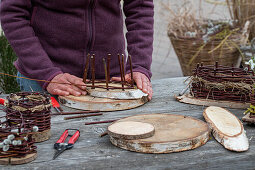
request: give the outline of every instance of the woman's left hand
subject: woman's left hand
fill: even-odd
[[[151,100],[152,98],[153,92],[151,83],[147,76],[142,73],[138,72],[133,72],[133,78],[138,88],[139,89],[143,91],[144,93],[148,94],[148,99]],[[131,83],[131,73],[125,75],[125,80],[130,83]],[[112,77],[112,80],[119,81],[121,81],[121,78],[119,77]]]

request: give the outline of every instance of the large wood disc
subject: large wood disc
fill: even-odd
[[[87,90],[90,96],[103,98],[118,99],[139,99],[143,97],[148,96],[148,95],[144,93],[139,89],[125,89],[124,91],[121,89],[109,89],[109,90],[102,88],[98,88],[92,89],[91,87],[87,87]],[[120,83],[116,84],[117,83],[109,83],[109,86],[121,88],[122,87]],[[106,86],[105,83],[96,83],[96,85],[105,86]],[[125,87],[127,87],[126,85]]]
[[[205,106],[214,106],[230,108],[241,109],[245,109],[249,107],[250,105],[250,103],[236,102],[220,100],[204,99],[200,99],[193,97],[189,94],[185,94],[181,96],[177,96],[176,99],[180,102],[188,104],[191,104]]]
[[[132,140],[119,139],[114,137],[110,136],[110,140],[112,143],[114,145],[124,149],[137,152],[150,153],[165,153],[178,152],[187,150],[194,149],[206,143],[209,139],[210,130],[207,124],[200,120],[190,117],[180,115],[166,114],[149,114],[145,115],[140,115],[129,117],[116,121],[117,122],[130,121],[143,122],[151,124],[155,127],[155,133],[152,137],[144,139]]]
[[[227,110],[223,108],[214,106],[210,106],[204,110],[203,115],[205,119],[209,124],[212,129],[213,135],[218,142],[223,145],[226,149],[239,152],[246,151],[247,151],[249,147],[248,138],[247,138],[242,124],[240,120],[233,114]]]
[[[68,107],[84,110],[92,110],[109,111],[113,111],[130,109],[135,108],[144,104],[147,102],[148,102],[148,96],[140,98],[142,99],[126,100],[118,100],[103,98],[98,98],[87,95],[85,96],[78,96],[80,97],[72,96],[60,96],[59,99],[62,104]]]
[[[33,154],[29,154],[22,158],[14,158],[16,157],[4,158],[0,159],[0,165],[7,165],[11,164],[12,165],[16,165],[25,164],[30,162],[36,159],[37,157],[37,153],[31,153]]]
[[[108,134],[113,137],[123,139],[133,139],[131,140],[137,139],[141,139],[150,137],[154,135],[155,130],[154,126],[148,123],[140,122],[129,121],[126,121],[122,122],[116,122],[112,124],[108,127]]]

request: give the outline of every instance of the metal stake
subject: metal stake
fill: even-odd
[[[123,78],[124,84],[126,80],[125,79],[125,72],[124,59],[124,54],[122,54],[122,66]]]
[[[95,57],[94,53],[91,57],[92,63],[92,89],[95,89]]]
[[[109,90],[108,81],[109,80],[108,77],[109,79],[108,75],[107,70],[108,72],[106,62],[104,57],[103,59],[103,61],[105,73],[106,86],[107,90]]]
[[[122,73],[123,74],[122,70],[122,66],[120,56],[120,54],[118,54],[118,58],[120,69],[121,82],[122,86],[122,90],[124,91],[124,86],[123,77]]]
[[[87,75],[88,71],[88,67],[90,60],[90,54],[88,54],[86,58],[86,62],[84,72],[83,78],[83,82],[86,83]]]
[[[108,80],[109,83],[110,79],[110,66],[111,54],[108,54],[107,59],[107,72],[108,76],[107,74]]]

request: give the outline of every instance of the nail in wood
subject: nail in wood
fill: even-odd
[[[103,62],[105,73],[106,87],[107,91],[108,89],[109,91],[108,80],[107,67],[105,59],[103,57]]]
[[[92,57],[91,55],[92,65],[92,89],[95,89],[95,56],[94,53]]]
[[[124,54],[122,54],[122,66],[123,78],[124,84],[125,82],[125,66],[124,62],[126,61],[124,61],[125,57],[124,59]]]
[[[77,116],[65,117],[64,120],[74,119],[88,117],[97,116],[104,115],[101,113],[97,113],[93,114],[83,115]]]
[[[107,69],[108,79],[108,83],[110,80],[110,64],[111,58],[111,54],[108,54],[107,59]]]
[[[130,54],[129,57],[129,62],[130,66],[131,80],[131,87],[135,86],[134,85],[133,73],[132,62],[132,58]]]
[[[90,61],[90,54],[88,54],[86,59],[85,70],[84,68],[83,82],[86,83],[87,76],[89,63]]]
[[[120,69],[120,75],[121,79],[122,89],[124,92],[124,86],[123,77],[122,73],[123,74],[122,70],[122,66],[120,56],[120,54],[118,54],[118,58]]]

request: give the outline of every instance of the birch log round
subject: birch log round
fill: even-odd
[[[223,145],[226,149],[239,152],[246,151],[248,150],[249,146],[248,139],[246,136],[243,126],[241,122],[237,117],[227,110],[220,107],[212,106],[210,106],[204,110],[203,115],[205,119],[209,124],[212,129],[213,135],[218,142]]]
[[[118,99],[140,99],[140,98],[148,96],[148,95],[144,93],[139,89],[125,89],[124,91],[121,89],[109,89],[109,90],[102,88],[98,88],[92,89],[91,87],[87,87],[87,90],[90,96],[103,98]],[[117,84],[115,83],[109,83],[109,86],[114,87],[122,88],[121,87],[123,86],[119,83]],[[96,83],[95,85],[106,87],[105,83]],[[127,87],[126,85],[125,87]]]
[[[194,149],[206,143],[209,139],[210,130],[207,124],[200,120],[190,117],[180,115],[166,114],[148,114],[146,115],[140,115],[129,117],[117,121],[114,123],[121,122],[131,121],[148,123],[153,125],[155,129],[155,134],[151,137],[143,139],[132,140],[128,140],[117,138],[110,136],[110,140],[112,144],[118,147],[128,150],[137,152],[150,153],[165,153],[178,152],[187,150]]]
[[[139,99],[127,100],[118,100],[103,98],[98,98],[87,95],[86,96],[82,96],[78,97],[74,96],[60,96],[59,99],[60,103],[61,103],[66,106],[69,107],[77,109],[86,110],[90,110],[109,111],[113,111],[130,109],[135,108],[144,104],[149,101],[147,97],[143,97]]]
[[[225,107],[229,108],[244,109],[248,108],[250,105],[250,103],[236,102],[220,100],[205,99],[201,99],[197,98],[194,97],[189,94],[185,94],[181,96],[177,96],[176,99],[180,102],[190,104],[206,106],[212,106]]]
[[[148,123],[138,122],[130,121],[127,121],[123,122],[118,122],[111,124],[108,128],[108,134],[113,137],[116,138],[131,140],[139,139],[148,138],[154,135],[155,130],[154,126]]]

